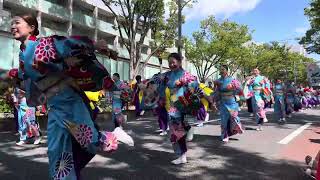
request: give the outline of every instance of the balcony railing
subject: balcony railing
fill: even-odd
[[[4,0],[4,2],[14,3],[15,4],[26,7],[32,9],[37,9],[39,1],[40,0]]]
[[[158,65],[159,67],[160,64],[158,58],[154,56],[151,56],[150,61],[149,59],[148,64]],[[143,61],[141,62],[145,62],[146,58],[147,60],[148,55],[146,54],[142,54],[142,57]]]
[[[113,49],[118,51],[118,56],[123,58],[130,59],[130,55],[127,49],[125,48],[119,48],[119,47],[115,49],[113,47]],[[151,56],[150,61],[149,59],[148,64],[159,66],[160,66],[160,65],[158,57],[154,56]],[[162,66],[166,68],[169,68],[168,60],[164,59],[162,61]],[[145,62],[145,61],[148,56],[147,54],[143,54],[141,55],[142,57],[142,61],[140,62]],[[111,48],[110,46],[109,48]]]
[[[63,32],[63,31],[56,30],[46,27],[41,27],[41,34],[42,36],[46,36],[57,35],[66,36],[68,35],[67,32]]]
[[[50,15],[54,15],[61,18],[68,20],[70,16],[70,13],[67,8],[59,5],[45,0],[40,0],[40,9],[41,11]]]
[[[88,15],[84,14],[82,14],[82,13],[78,11],[74,11],[73,14],[73,18],[72,20],[77,23],[85,26],[90,26],[88,27],[94,28],[95,26],[95,22],[94,18]]]
[[[118,47],[117,49],[118,53],[118,56],[123,58],[130,59],[130,56],[128,50],[125,48]]]
[[[101,31],[117,36],[119,36],[119,33],[117,29],[115,29],[113,24],[100,20],[96,21],[98,22],[98,29]]]

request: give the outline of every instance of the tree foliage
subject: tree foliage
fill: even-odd
[[[165,52],[166,48],[172,47],[177,36],[178,18],[177,0],[170,0],[167,5],[169,8],[169,16],[165,19],[165,11],[164,9],[165,5],[163,0],[102,0],[113,14],[115,16],[120,36],[121,43],[124,44],[130,55],[130,78],[133,79],[140,71],[144,69],[151,57],[155,55],[162,56]],[[146,37],[151,30],[154,39],[150,44],[152,51],[146,59],[142,59],[141,50],[143,48]],[[182,8],[186,7],[190,7],[196,0],[186,0],[188,1],[183,1]],[[140,66],[143,61],[144,65]]]
[[[201,26],[199,31],[194,32],[191,39],[187,39],[185,44],[186,56],[189,61],[194,64],[200,81],[205,82],[211,75],[215,73],[212,69],[223,63],[232,65],[234,61],[242,62],[246,56],[244,52],[245,48],[243,44],[251,40],[251,36],[249,32],[248,27],[244,25],[240,25],[234,22],[227,21],[223,21],[222,23],[217,22],[213,16],[211,16],[201,22]],[[237,69],[236,65],[233,69]]]
[[[297,82],[302,83],[307,83],[306,65],[314,60],[303,56],[290,50],[290,46],[276,42],[262,44],[258,44],[251,42],[251,35],[246,25],[240,25],[229,21],[225,21],[218,23],[212,16],[201,22],[200,30],[193,33],[192,39],[186,39],[186,54],[187,58],[195,67],[200,81],[204,82],[213,74],[217,72],[212,69],[216,69],[221,64],[225,64],[229,67],[231,75],[238,75],[238,78],[244,79],[244,77],[249,76],[254,68],[258,67],[262,74],[273,80],[279,78],[285,81],[292,81],[296,78]]]
[[[307,79],[306,66],[309,63],[314,61],[313,59],[305,57],[297,53],[290,51],[290,47],[286,45],[282,44],[278,42],[273,42],[269,44],[256,45],[250,46],[252,54],[252,58],[251,63],[244,67],[245,71],[244,75],[245,74],[249,74],[253,68],[258,67],[263,75],[267,76],[270,80],[281,79],[284,81],[294,81],[295,77],[296,77],[298,83],[307,83]]]
[[[153,22],[154,24],[151,29],[153,36],[154,41],[152,42],[151,47],[154,51],[148,56],[155,55],[159,58],[163,59],[167,57],[168,53],[167,53],[166,49],[172,47],[175,43],[175,39],[176,39],[178,35],[177,31],[178,25],[178,9],[176,0],[172,0],[167,2],[166,6],[169,8],[168,17],[160,18]],[[141,70],[145,69],[146,65],[147,65],[148,61],[146,61],[143,66],[140,70]]]
[[[129,53],[130,57],[130,79],[134,78],[136,72],[138,71],[141,60],[141,51],[149,31],[157,25],[158,19],[162,19],[164,15],[164,4],[163,0],[102,0],[115,17],[117,23],[118,29],[120,36],[120,42],[125,46]]]
[[[310,5],[310,7],[306,8],[305,9],[305,14],[309,19],[310,24],[311,28],[306,32],[305,36],[301,38],[300,43],[306,46],[306,50],[310,53],[315,53],[320,54],[320,0],[311,0]]]

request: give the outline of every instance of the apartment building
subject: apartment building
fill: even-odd
[[[18,56],[20,43],[12,39],[10,32],[11,18],[17,14],[25,12],[32,13],[37,17],[39,24],[40,36],[48,36],[56,34],[65,36],[74,35],[83,35],[88,36],[94,40],[99,40],[104,39],[110,48],[118,52],[118,59],[114,60],[97,53],[97,57],[102,64],[107,68],[110,73],[118,72],[123,80],[129,80],[129,53],[120,42],[120,35],[118,30],[115,25],[115,19],[107,8],[100,0],[0,0],[0,68],[5,69],[10,69],[18,66]],[[144,77],[148,78],[160,71],[160,64],[157,57],[152,57],[143,72]],[[142,50],[142,56],[144,60],[151,52],[150,44],[153,40],[149,32],[146,38]],[[168,68],[168,61],[163,59],[161,69],[165,72]],[[186,64],[185,67],[192,67]]]

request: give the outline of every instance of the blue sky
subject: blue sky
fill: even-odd
[[[304,32],[308,29],[309,25],[308,19],[304,15],[304,8],[309,5],[309,0],[198,0],[198,3],[191,9],[187,9],[183,12],[187,16],[187,20],[183,27],[183,34],[190,37],[194,31],[198,30],[200,21],[210,15],[214,15],[220,21],[227,19],[234,21],[238,23],[248,25],[250,30],[254,30],[253,34],[253,41],[258,42],[280,41],[284,43],[286,42],[290,44],[297,44],[295,38],[303,36]],[[319,60],[319,56],[310,55]]]

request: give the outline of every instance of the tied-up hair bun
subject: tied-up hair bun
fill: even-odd
[[[34,15],[30,14],[23,14],[19,15],[16,15],[21,18],[30,26],[34,26],[34,30],[32,34],[32,35],[36,36],[40,34],[38,27],[38,23],[37,19]]]

